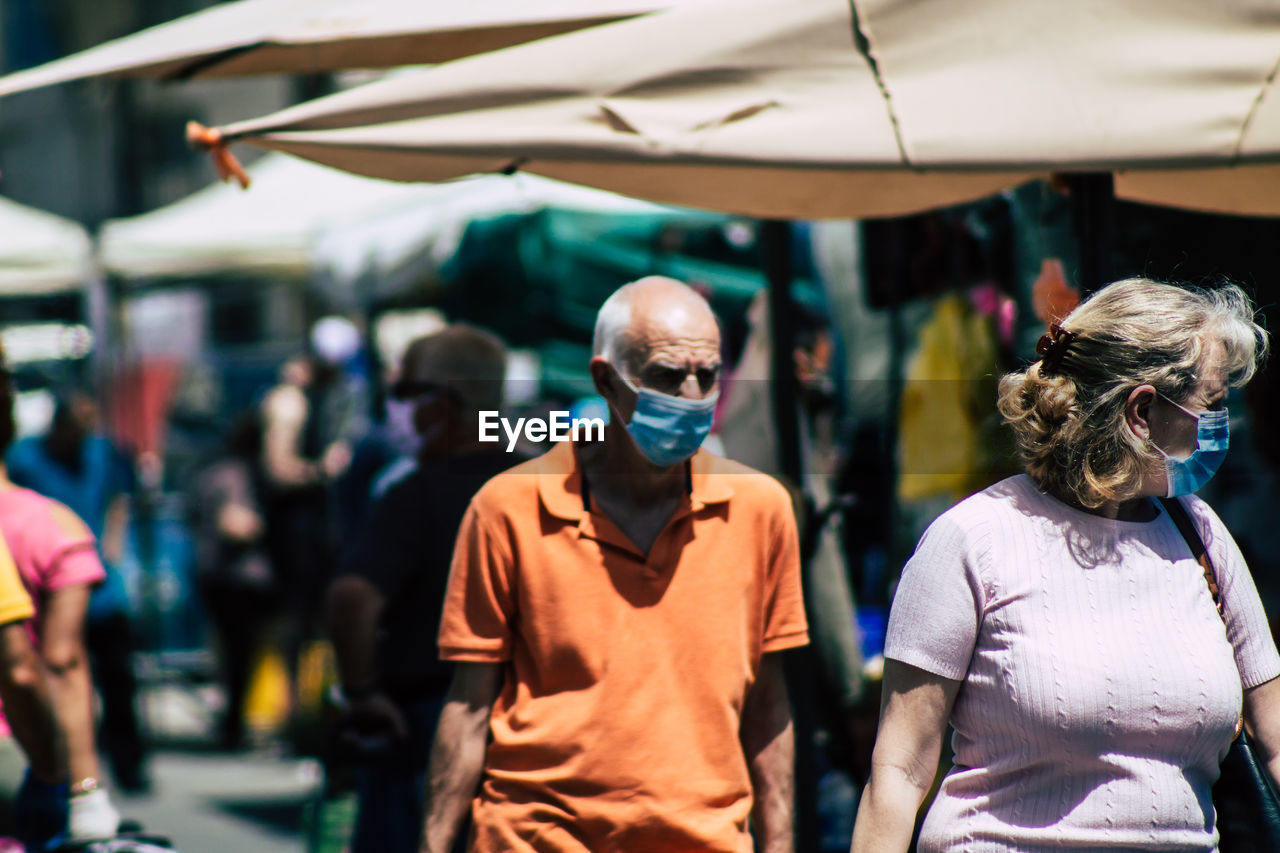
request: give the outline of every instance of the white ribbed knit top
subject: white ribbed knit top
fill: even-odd
[[[951,716],[955,762],[926,818],[919,849],[921,853],[1133,849],[1206,852],[1217,847],[1210,790],[1241,710],[1242,690],[1280,676],[1280,662],[1257,592],[1239,550],[1216,515],[1197,497],[1183,499],[1205,541],[1217,572],[1230,628],[1224,631],[1198,564],[1166,513],[1149,522],[1116,521],[1081,512],[1043,493],[1023,474],[1001,482],[953,507],[930,526],[904,570],[892,607],[885,656],[962,682]]]

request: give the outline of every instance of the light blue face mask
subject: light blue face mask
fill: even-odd
[[[1204,486],[1216,472],[1225,458],[1229,445],[1228,411],[1224,408],[1195,414],[1161,394],[1170,403],[1197,420],[1197,447],[1186,459],[1175,459],[1157,447],[1157,451],[1165,457],[1166,472],[1168,485],[1168,497],[1190,494]]]
[[[676,397],[642,387],[638,388],[619,373],[618,377],[637,395],[635,410],[626,428],[632,439],[642,454],[657,466],[669,467],[690,458],[699,448],[710,432],[718,393],[699,399]]]

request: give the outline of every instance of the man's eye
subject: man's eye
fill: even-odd
[[[662,390],[678,388],[684,379],[684,375],[682,371],[668,368],[664,369],[660,368],[649,372],[647,378],[647,384],[657,389]]]

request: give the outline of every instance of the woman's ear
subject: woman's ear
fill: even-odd
[[[1155,400],[1157,392],[1153,385],[1143,384],[1133,389],[1126,400],[1125,413],[1126,423],[1129,429],[1139,438],[1145,441],[1150,439],[1151,435],[1150,422],[1150,409]]]

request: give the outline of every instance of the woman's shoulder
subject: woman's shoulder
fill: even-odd
[[[1021,474],[1007,478],[965,498],[940,515],[937,521],[966,528],[981,528],[989,526],[993,520],[1012,514],[1040,512],[1046,498],[1028,475]]]
[[[1214,509],[1203,499],[1194,494],[1184,496],[1179,499],[1192,519],[1213,561],[1229,571],[1232,554],[1236,549],[1233,537],[1226,525]]]
[[[1197,495],[1191,494],[1175,499],[1181,501],[1183,505],[1202,531],[1206,528],[1226,528],[1221,519],[1208,503]]]

